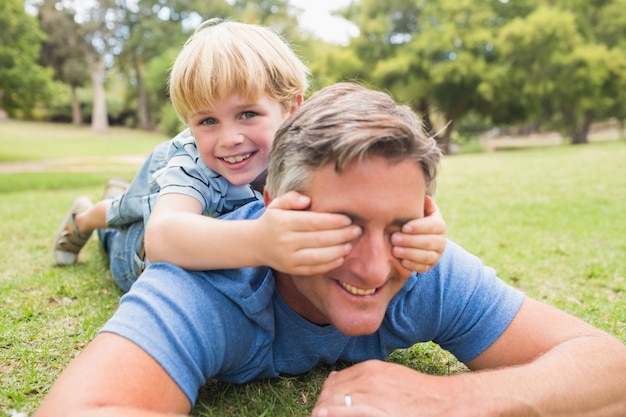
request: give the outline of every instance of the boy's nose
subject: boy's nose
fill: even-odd
[[[244,142],[245,137],[237,128],[231,127],[226,126],[221,130],[219,138],[219,142],[222,146],[227,147],[231,147],[235,146]]]

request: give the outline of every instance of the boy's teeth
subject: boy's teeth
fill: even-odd
[[[346,290],[352,294],[355,295],[365,296],[366,295],[371,295],[375,293],[376,289],[362,289],[358,288],[346,283],[342,282],[341,281],[341,286]]]
[[[248,158],[253,154],[249,153],[247,154],[229,157],[223,157],[222,159],[230,163],[237,163],[242,161]]]

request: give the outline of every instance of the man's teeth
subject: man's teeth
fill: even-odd
[[[362,289],[358,288],[346,283],[342,282],[341,281],[341,286],[346,290],[352,294],[354,295],[358,295],[362,296],[371,295],[375,293],[377,289]]]
[[[249,158],[252,154],[253,153],[249,153],[245,154],[236,156],[224,157],[222,159],[229,163],[237,163]]]

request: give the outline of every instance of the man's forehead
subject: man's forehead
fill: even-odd
[[[374,220],[373,216],[384,217],[385,221],[391,224],[401,225],[412,219],[423,216],[423,204],[425,193],[425,181],[420,165],[411,160],[406,160],[399,163],[390,163],[382,157],[375,157],[353,162],[347,165],[343,171],[338,173],[333,162],[314,170],[309,180],[306,194],[313,198],[311,210],[318,211],[340,213],[349,217],[357,224],[365,224]]]

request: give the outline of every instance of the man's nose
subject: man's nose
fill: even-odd
[[[370,288],[376,288],[384,284],[387,280],[391,273],[394,258],[391,252],[391,243],[389,237],[384,233],[364,233],[357,241],[353,242],[353,248],[346,260],[346,265],[351,272],[362,280],[363,287]]]

